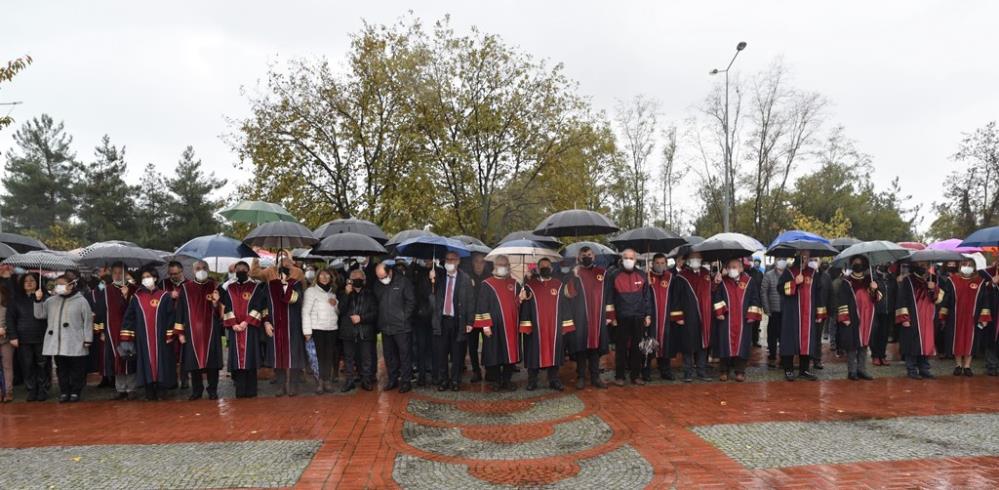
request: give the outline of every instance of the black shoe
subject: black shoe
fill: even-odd
[[[402,383],[398,390],[400,394],[406,393],[412,390],[412,385],[409,383]]]
[[[649,373],[644,373],[641,375],[641,379],[646,382],[651,382],[652,380],[651,372],[647,372]]]
[[[347,382],[345,382],[342,386],[340,390],[340,392],[345,393],[351,391],[355,389],[355,383],[351,381]]]
[[[585,379],[581,377],[578,377],[575,384],[575,388],[578,390],[583,390],[585,387]]]
[[[202,394],[190,394],[188,398],[189,401],[197,400],[202,398]]]
[[[128,393],[126,392],[118,392],[113,399],[116,400],[124,400],[128,398]]]
[[[972,377],[973,375],[972,369],[969,367],[963,369],[963,375],[966,377]]]
[[[691,383],[693,380],[693,374],[689,372],[685,372],[684,375],[683,382],[687,383]]]
[[[419,376],[417,379],[416,383],[418,387],[425,387],[427,383],[426,377],[424,376]]]
[[[824,366],[822,362],[818,361],[813,363],[813,368],[819,370],[823,370],[824,368]]]
[[[514,382],[511,381],[507,381],[504,385],[504,390],[510,392],[514,392],[518,390],[518,385]]]
[[[857,375],[858,378],[862,380],[872,380],[875,378],[869,374],[865,372],[859,372]]]
[[[397,381],[391,381],[383,386],[382,390],[385,391],[390,391],[398,388],[399,384]]]
[[[33,402],[37,400],[37,398],[36,394],[32,392],[27,395],[26,400],[28,402]]]
[[[537,389],[538,385],[537,380],[529,380],[525,387],[525,390],[529,391],[533,391]]]
[[[209,392],[207,396],[208,399],[211,400],[216,400],[218,399],[218,395],[217,392]]]
[[[80,396],[76,394],[71,394],[69,397],[68,402],[73,403],[79,402],[80,400]]]
[[[452,383],[450,386],[451,391],[456,392],[460,391],[460,384],[458,383]]]
[[[445,382],[438,385],[437,391],[441,392],[446,391],[449,389],[449,383]]]
[[[962,376],[963,374],[963,368],[958,366],[959,367],[955,367],[952,374],[955,376]]]
[[[667,369],[665,370],[660,371],[660,375],[661,379],[669,381],[671,381],[675,380],[675,377],[671,369]]]
[[[362,389],[366,391],[371,391],[375,388],[374,387],[372,383],[368,381],[362,381],[361,386]]]
[[[189,387],[189,382],[186,380],[182,380],[181,384],[180,385],[180,389],[188,389]]]
[[[921,374],[914,372],[908,372],[907,375],[908,378],[918,380],[924,379],[921,375]]]
[[[857,374],[853,373],[849,373],[847,377],[848,381],[849,380],[855,381],[859,379]]]
[[[816,376],[808,371],[801,371],[803,372],[799,372],[798,377],[799,378],[811,381],[817,381],[818,379]]]
[[[600,389],[605,389],[607,388],[607,384],[603,382],[603,381],[599,379],[594,379],[591,383],[593,387]]]
[[[549,388],[556,391],[563,391],[565,387],[564,386],[561,381],[557,380],[552,380],[554,381],[549,382]]]
[[[927,371],[925,372],[920,372],[919,375],[923,379],[935,379],[935,377],[931,372]]]
[[[767,365],[768,369],[775,369],[777,368],[777,364],[775,359],[768,359]]]
[[[68,394],[60,394],[58,398],[58,402],[61,403],[65,403],[69,401],[70,397]]]
[[[701,373],[700,372],[697,376],[698,379],[702,381],[712,381],[713,379],[712,377],[705,372]]]
[[[35,400],[39,402],[45,402],[48,398],[48,394],[45,392],[40,392],[36,394],[36,396]]]
[[[481,382],[482,380],[482,375],[480,370],[474,370],[471,377],[470,382],[473,383]]]
[[[792,381],[792,383],[796,379],[794,374],[793,371],[785,370],[784,376],[787,381]]]

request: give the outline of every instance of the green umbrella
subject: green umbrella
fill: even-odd
[[[277,204],[260,201],[245,200],[237,204],[219,211],[219,214],[230,221],[248,223],[257,225],[274,221],[297,222],[298,220],[293,216],[283,207]]]

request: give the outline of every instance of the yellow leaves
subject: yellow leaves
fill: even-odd
[[[820,220],[814,217],[808,216],[796,209],[791,211],[793,223],[793,228],[817,234],[824,237],[831,238],[849,236],[852,225],[851,220],[846,216],[841,208],[837,208],[834,215],[830,221],[826,222]]]

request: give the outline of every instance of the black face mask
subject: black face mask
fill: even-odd
[[[854,273],[861,273],[867,269],[862,263],[855,263],[853,264],[852,264],[851,268]]]
[[[593,263],[593,258],[588,256],[580,258],[580,262],[583,266],[588,267],[592,265]]]
[[[364,280],[362,279],[353,279],[352,278],[351,283],[354,288],[359,289],[363,287],[364,285]]]
[[[248,275],[248,271],[237,271],[236,273],[236,277],[237,281],[241,283],[247,281],[249,276]]]
[[[540,276],[544,278],[548,278],[551,277],[552,271],[553,270],[549,267],[541,267],[540,269],[539,267],[539,272]]]
[[[280,267],[279,270],[278,269],[280,275],[282,275],[286,276],[290,275],[290,271],[289,268],[285,267]]]
[[[926,268],[921,266],[910,266],[909,270],[912,274],[919,275],[924,275],[926,272]]]

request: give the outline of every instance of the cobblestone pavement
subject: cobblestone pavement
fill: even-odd
[[[747,383],[655,381],[649,386],[573,389],[573,364],[565,366],[560,377],[569,387],[563,393],[546,390],[493,393],[485,383],[463,384],[460,392],[420,389],[405,395],[377,390],[317,396],[303,383],[299,397],[273,397],[276,387],[262,378],[260,398],[239,400],[230,399],[231,382],[223,378],[222,400],[187,401],[185,391],[175,389],[166,401],[110,402],[111,390],[88,387],[81,404],[27,403],[20,400],[0,407],[0,483],[0,487],[144,488],[153,486],[179,488],[293,485],[302,488],[748,488],[903,488],[928,487],[999,488],[999,419],[999,379],[983,376],[978,360],[974,378],[950,376],[951,361],[932,360],[938,379],[917,381],[904,378],[898,361],[890,367],[870,367],[875,381],[846,381],[844,362],[827,351],[819,382],[784,382],[782,371],[769,369],[755,349]],[[225,454],[195,458],[189,466],[175,462],[182,447],[229,448]],[[134,473],[117,471],[110,458],[95,464],[99,454],[136,456]],[[232,468],[209,466],[211,460],[228,461],[227,457],[250,463]],[[301,444],[305,450],[273,448],[283,444]],[[281,466],[276,472],[260,471],[271,463]],[[602,359],[605,367],[613,366],[613,354]],[[514,376],[522,388],[525,374]]]
[[[12,449],[0,449],[0,489],[95,488],[150,489],[163,488],[225,488],[248,487],[285,487],[295,483],[320,446],[322,441],[302,440],[273,440],[273,441],[147,445],[109,445]]]

